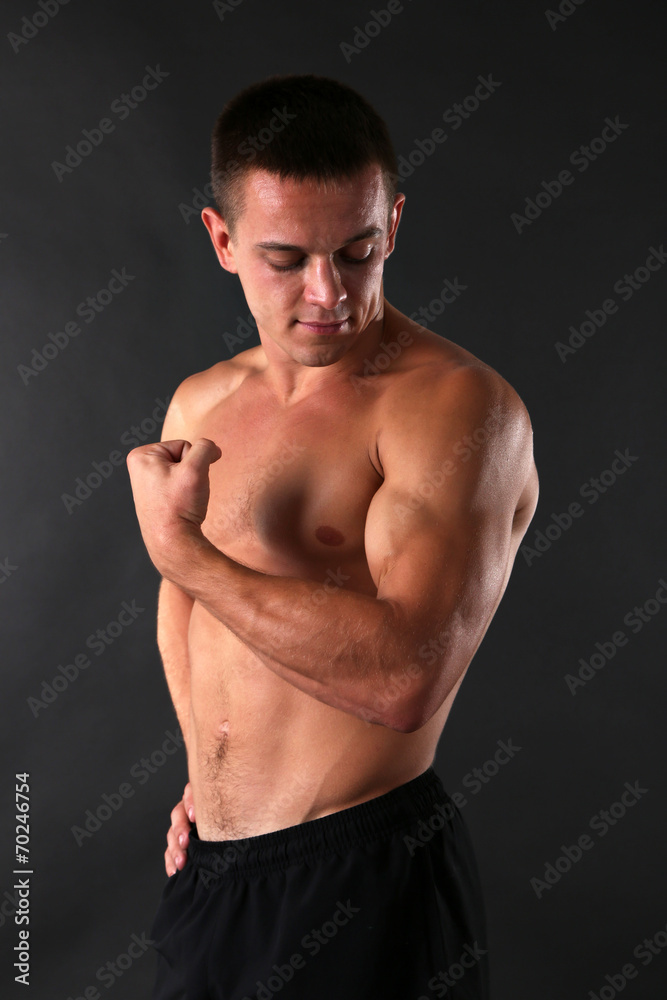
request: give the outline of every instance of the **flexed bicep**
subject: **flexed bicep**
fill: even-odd
[[[507,394],[498,375],[468,368],[443,381],[440,389],[416,398],[428,399],[428,406],[419,403],[394,426],[386,429],[380,451],[386,478],[368,508],[365,537],[368,566],[378,588],[377,598],[391,603],[416,651],[428,650],[429,669],[421,670],[414,691],[413,711],[417,719],[427,719],[434,713],[465,670],[480,643],[504,591],[516,549],[512,542],[513,521],[532,462],[529,424],[520,405]]]

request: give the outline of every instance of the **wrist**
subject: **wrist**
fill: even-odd
[[[188,594],[190,584],[197,573],[198,569],[207,557],[218,551],[204,535],[198,524],[184,520],[164,533],[160,546],[160,561],[156,566],[161,575]]]

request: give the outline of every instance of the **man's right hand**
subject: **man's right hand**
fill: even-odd
[[[171,826],[167,834],[167,840],[168,846],[165,852],[165,865],[166,873],[170,877],[185,866],[187,848],[189,841],[189,832],[195,819],[192,792],[189,781],[184,790],[183,798],[171,812]]]

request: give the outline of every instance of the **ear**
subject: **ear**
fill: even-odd
[[[225,269],[232,273],[238,273],[238,269],[235,261],[230,231],[225,221],[218,212],[210,207],[202,209],[201,216],[202,220],[207,229],[220,264]]]
[[[400,220],[405,199],[405,194],[399,192],[395,196],[392,212],[385,255],[385,259],[392,253],[395,245],[396,234]]]

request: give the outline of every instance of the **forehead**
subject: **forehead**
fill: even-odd
[[[388,213],[387,199],[380,165],[372,165],[350,178],[341,178],[324,185],[314,179],[297,180],[292,178],[285,179],[265,171],[251,170],[243,180],[243,205],[238,228],[253,239],[277,239],[295,243],[297,234],[301,244],[306,240],[315,243],[335,241],[374,225],[386,230]]]

